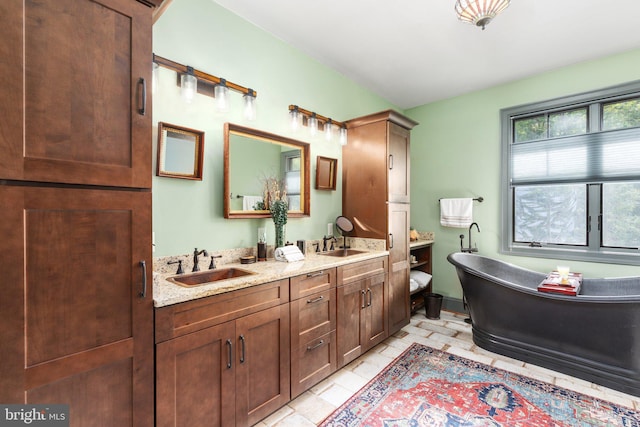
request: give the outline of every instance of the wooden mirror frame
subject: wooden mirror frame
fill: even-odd
[[[157,155],[156,176],[195,180],[202,180],[203,174],[204,133],[205,132],[162,122],[158,122],[158,136]],[[184,164],[194,165],[191,171],[181,170],[171,170],[171,168],[167,168],[167,151],[169,143],[168,138],[169,133],[179,136],[186,141],[193,142],[193,153],[185,154]]]
[[[300,189],[301,205],[299,210],[288,210],[288,217],[304,217],[310,215],[310,145],[307,143],[270,133],[225,122],[224,129],[224,217],[227,218],[271,218],[271,213],[267,210],[246,211],[236,210],[231,210],[231,203],[232,195],[230,189],[230,150],[231,136],[235,134],[240,136],[249,138],[268,143],[292,147],[300,150],[301,154]]]
[[[317,156],[316,173],[316,189],[321,190],[336,190],[337,168],[337,159],[320,156]]]

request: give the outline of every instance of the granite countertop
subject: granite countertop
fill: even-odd
[[[160,307],[237,290],[299,275],[327,268],[331,268],[359,261],[376,258],[388,255],[389,251],[365,251],[344,258],[329,256],[313,253],[308,253],[303,261],[291,262],[282,262],[271,259],[267,261],[250,264],[232,263],[221,265],[218,269],[231,268],[237,268],[249,271],[256,274],[220,281],[210,284],[191,287],[184,287],[165,280],[176,274],[165,274],[154,272],[153,277],[153,295],[155,307]]]
[[[410,249],[412,249],[425,246],[430,245],[434,243],[434,239],[421,239],[414,241],[410,241]]]

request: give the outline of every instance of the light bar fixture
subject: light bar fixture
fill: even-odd
[[[347,143],[347,131],[346,124],[332,119],[302,108],[296,105],[289,105],[289,113],[291,129],[296,132],[301,126],[307,126],[312,137],[316,135],[320,131],[324,132],[325,138],[328,141],[332,140],[334,134],[333,129],[337,127],[339,130],[338,132],[340,144],[345,146]]]
[[[181,94],[186,102],[190,102],[197,93],[209,96],[214,97],[217,110],[221,112],[227,112],[229,109],[229,90],[242,93],[244,101],[244,116],[249,120],[255,120],[256,114],[256,102],[257,92],[253,89],[242,86],[224,79],[162,57],[153,53],[153,63],[176,72],[178,78],[177,83],[181,88]]]

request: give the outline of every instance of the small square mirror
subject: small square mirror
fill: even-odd
[[[158,122],[158,142],[156,175],[166,177],[178,178],[196,180],[202,180],[204,141],[204,132],[162,122]]]

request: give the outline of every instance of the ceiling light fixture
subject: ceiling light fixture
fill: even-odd
[[[457,0],[455,6],[455,10],[459,20],[471,23],[483,29],[484,30],[486,25],[502,11],[509,6],[511,0]]]

